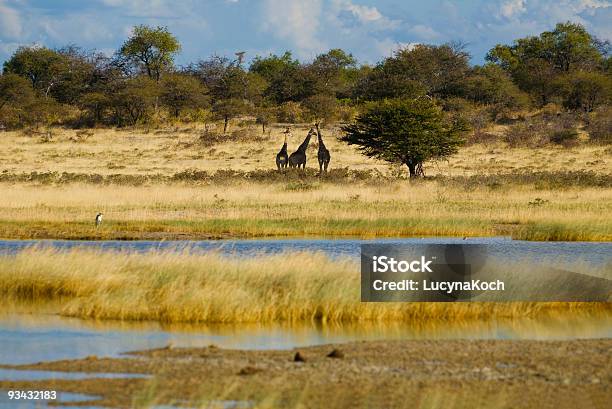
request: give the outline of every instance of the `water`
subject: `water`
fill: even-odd
[[[195,325],[177,324],[165,325],[155,322],[97,321],[43,314],[36,311],[6,311],[0,314],[0,364],[21,364],[53,360],[81,358],[93,355],[100,357],[117,357],[127,351],[164,347],[169,344],[179,347],[205,347],[213,344],[222,348],[237,349],[288,349],[304,346],[367,340],[412,339],[524,339],[555,340],[585,338],[612,338],[612,315],[588,315],[567,313],[559,316],[554,315],[531,318],[442,322],[398,323],[363,323],[347,325],[261,325],[253,324],[225,325]]]
[[[551,260],[561,265],[565,263],[586,262],[595,266],[610,265],[612,261],[612,242],[547,242],[515,241],[507,238],[500,237],[496,238],[470,238],[466,240],[459,238],[441,238],[377,239],[368,240],[352,239],[283,239],[229,240],[175,241],[81,241],[59,240],[0,240],[0,254],[13,254],[31,246],[47,247],[59,249],[90,248],[103,250],[143,252],[154,250],[165,250],[216,251],[229,256],[247,257],[257,254],[276,254],[287,251],[303,251],[322,252],[334,257],[360,257],[360,244],[486,244],[489,257],[501,257],[511,259],[526,259],[536,261]]]

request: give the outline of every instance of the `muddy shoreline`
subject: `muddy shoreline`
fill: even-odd
[[[339,408],[372,407],[398,408],[409,407],[473,407],[500,408],[523,407],[533,408],[548,407],[564,408],[587,407],[604,408],[612,398],[612,339],[553,341],[464,340],[444,341],[370,341],[282,350],[254,351],[220,349],[215,346],[204,348],[167,348],[130,352],[121,358],[88,357],[80,359],[0,367],[15,369],[88,372],[88,379],[74,380],[0,381],[0,389],[26,390],[39,389],[82,393],[99,396],[98,400],[86,404],[121,408],[135,405],[174,404],[194,406],[207,402],[226,400],[249,402],[257,407],[320,407]],[[96,379],[95,373],[118,373],[151,375],[144,378]]]

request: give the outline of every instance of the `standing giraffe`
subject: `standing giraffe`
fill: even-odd
[[[311,136],[316,132],[311,128],[302,144],[300,145],[296,151],[289,156],[289,166],[292,168],[296,167],[300,168],[300,164],[304,170],[305,169],[306,163],[306,150],[310,141]]]
[[[318,123],[315,124],[318,137],[318,159],[320,170],[320,174],[327,171],[328,167],[331,157],[329,151],[325,146],[323,142]]]
[[[290,133],[290,129],[288,127],[284,132],[284,143],[281,149],[276,156],[276,164],[279,171],[282,169],[286,168],[288,164],[289,158],[287,151],[287,137]]]

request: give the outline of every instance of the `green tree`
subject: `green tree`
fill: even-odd
[[[67,57],[56,51],[45,47],[34,46],[30,47],[20,47],[9,60],[4,63],[4,73],[11,73],[20,75],[30,80],[32,87],[45,96],[49,96],[52,90],[62,82],[68,69],[68,61]]]
[[[120,126],[127,124],[132,125],[146,122],[151,118],[155,105],[156,101],[159,96],[159,88],[157,83],[153,80],[146,76],[139,76],[139,77],[128,79],[115,85],[115,89],[112,92],[112,100],[111,104],[114,111],[115,121]]]
[[[213,111],[218,117],[224,121],[224,127],[223,132],[226,133],[227,132],[230,120],[242,114],[244,114],[252,110],[252,106],[246,100],[237,98],[231,98],[217,101],[213,106]]]
[[[144,25],[139,25],[134,27],[132,35],[122,46],[119,51],[120,56],[124,58],[126,63],[147,74],[149,78],[159,81],[162,73],[171,69],[173,65],[175,55],[180,51],[181,46],[177,38],[168,31],[167,27],[159,27],[154,28]]]
[[[353,90],[353,98],[359,101],[373,101],[385,99],[404,98],[415,98],[426,94],[426,87],[418,81],[411,79],[407,75],[392,73],[383,62],[372,69],[365,75],[360,78]]]
[[[356,64],[355,58],[341,49],[332,49],[326,53],[318,55],[311,64],[304,67],[305,79],[307,83],[306,87],[311,96],[317,94],[326,94],[334,97],[346,91],[351,84],[353,77],[353,70]]]
[[[311,119],[315,121],[324,120],[328,121],[336,118],[337,116],[339,105],[337,99],[333,96],[325,94],[317,94],[305,99],[302,103],[303,107],[309,111]]]
[[[0,112],[5,105],[9,104],[15,107],[23,107],[32,101],[35,95],[30,82],[26,79],[16,74],[7,74],[3,75],[0,75]]]
[[[205,108],[208,104],[207,91],[205,87],[194,77],[182,74],[169,74],[163,78],[160,97],[162,102],[171,112],[174,117],[178,118],[182,110],[189,109]]]
[[[419,45],[400,49],[391,57],[378,64],[369,75],[362,79],[356,88],[356,98],[363,100],[375,100],[387,98],[413,98],[425,94],[438,97],[445,97],[456,95],[460,82],[466,75],[469,69],[469,55],[461,44],[450,43],[439,46],[429,45]]]
[[[498,65],[511,74],[512,78],[519,87],[535,96],[540,105],[546,105],[554,97],[558,95],[559,90],[551,86],[551,82],[555,80],[560,76],[575,71],[593,71],[600,70],[605,63],[600,42],[588,33],[584,27],[579,24],[567,23],[558,23],[553,31],[544,32],[537,36],[526,37],[514,41],[513,45],[496,45],[487,55],[487,60]]]
[[[467,125],[461,120],[448,121],[439,107],[431,100],[427,98],[421,98],[414,100],[386,100],[368,104],[365,111],[356,118],[355,122],[343,127],[344,134],[340,139],[349,144],[358,146],[359,150],[367,156],[404,164],[408,167],[410,177],[415,177],[422,173],[423,163],[428,160],[446,157],[457,152],[458,147],[464,143],[463,135],[467,130]]]
[[[596,72],[589,72],[579,71],[577,72],[568,74],[558,79],[555,85],[560,91],[563,97],[563,104],[566,108],[580,110],[588,113],[602,105],[610,103],[612,96],[612,78],[608,75]]]
[[[51,94],[58,102],[73,105],[77,104],[82,95],[88,92],[92,92],[101,85],[99,82],[104,82],[100,75],[101,71],[105,69],[104,64],[108,63],[108,58],[98,53],[92,52],[86,52],[78,47],[72,45],[61,48],[57,50],[64,60],[61,76],[61,81],[51,90]]]
[[[30,108],[36,99],[36,96],[31,84],[27,79],[16,74],[5,74],[0,76],[0,127],[17,128],[24,125],[24,119],[28,114]]]
[[[272,55],[265,57],[256,57],[251,64],[249,68],[249,72],[259,74],[267,83],[267,87],[264,94],[266,97],[278,104],[289,101],[297,101],[301,99],[305,92],[305,76],[301,65],[298,60],[293,59],[291,52],[285,52],[282,56]]]
[[[102,122],[104,118],[104,113],[111,105],[111,98],[107,94],[100,92],[91,92],[83,95],[79,100],[79,105],[86,113],[86,117],[91,123],[96,124]]]
[[[189,66],[186,71],[201,81],[206,87],[209,90],[213,103],[225,99],[230,99],[234,98],[247,100],[256,104],[260,104],[263,98],[263,94],[267,86],[265,79],[256,73],[249,73],[244,71],[238,61],[232,61],[225,57],[214,56],[207,60],[202,60]]]
[[[483,104],[489,106],[493,119],[500,113],[509,110],[513,110],[522,109],[528,107],[530,102],[529,95],[519,89],[513,82],[509,74],[500,67],[493,64],[488,64],[484,66],[477,66],[471,69],[466,77],[459,84],[460,89],[458,93],[461,97],[478,104]]]
[[[256,114],[256,122],[262,126],[262,133],[265,133],[266,129],[266,126],[273,122],[277,119],[276,113],[276,109],[273,107],[262,107],[257,107]]]

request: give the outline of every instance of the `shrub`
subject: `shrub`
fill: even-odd
[[[493,115],[491,111],[492,107],[490,106],[477,104],[462,98],[449,98],[443,102],[443,106],[452,116],[466,120],[473,132],[467,135],[466,141],[468,144],[479,143],[483,143],[492,142],[498,138],[494,135],[486,132],[485,129],[490,125]]]
[[[277,118],[279,122],[288,123],[298,123],[303,122],[305,115],[304,111],[300,104],[296,102],[290,101],[282,104],[278,107],[277,112]]]
[[[609,106],[604,106],[596,110],[590,115],[588,124],[586,128],[589,134],[590,141],[599,144],[612,144],[612,108]]]
[[[510,126],[502,138],[510,147],[541,147],[553,143],[568,147],[575,146],[578,142],[577,120],[574,115],[566,113],[555,113],[551,111],[545,111],[541,115],[528,118],[521,122],[516,123]]]
[[[578,141],[578,132],[574,129],[562,129],[564,130],[554,131],[550,137],[550,142],[567,147],[573,146],[577,145]]]
[[[307,98],[303,101],[303,105],[306,109],[308,114],[308,119],[317,121],[322,119],[326,121],[331,121],[337,119],[338,102],[334,96],[322,94],[317,94]]]
[[[503,140],[511,147],[540,147],[545,145],[549,142],[545,137],[545,129],[546,127],[544,122],[540,121],[526,120],[528,121],[519,122],[510,126],[503,135]]]

